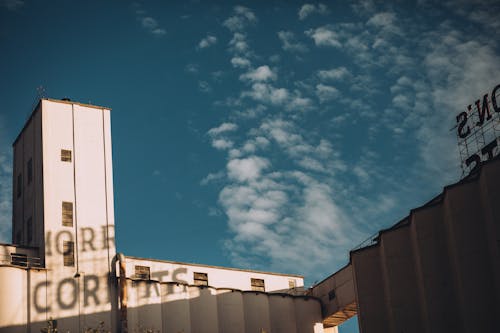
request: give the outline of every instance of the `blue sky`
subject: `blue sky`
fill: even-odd
[[[304,274],[309,285],[347,264],[349,250],[380,229],[390,226],[441,191],[442,187],[461,178],[454,127],[456,115],[499,83],[500,69],[498,1],[404,1],[387,4],[368,2],[239,1],[235,2],[165,1],[40,1],[0,0],[0,241],[10,242],[12,142],[37,101],[37,87],[43,86],[46,97],[63,98],[112,107],[112,124],[117,249],[128,255]]]

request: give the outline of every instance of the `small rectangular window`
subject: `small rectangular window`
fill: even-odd
[[[289,289],[292,289],[296,287],[296,283],[295,279],[289,279],[288,283],[289,285]]]
[[[22,175],[20,172],[17,177],[17,198],[20,198],[22,193],[23,183]]]
[[[72,154],[71,150],[69,150],[61,149],[61,161],[67,162],[71,162],[72,160]]]
[[[64,265],[65,266],[74,266],[74,242],[70,241],[64,241],[63,244]]]
[[[138,279],[149,280],[150,278],[150,267],[146,266],[135,266],[135,278]]]
[[[33,179],[33,170],[32,159],[30,158],[27,164],[27,174],[28,180],[27,178],[28,184],[28,185],[31,184],[31,183]]]
[[[62,202],[62,225],[65,226],[72,227],[73,225],[73,203],[71,202]]]
[[[251,278],[251,289],[254,291],[260,291],[264,292],[265,290],[265,284],[263,279],[259,279]]]
[[[32,241],[33,237],[33,228],[32,217],[29,217],[27,221],[27,241],[28,245],[30,245]]]
[[[194,272],[194,285],[201,286],[208,286],[208,275],[209,274],[205,273]]]

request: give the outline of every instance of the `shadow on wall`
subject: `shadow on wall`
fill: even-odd
[[[52,319],[60,332],[84,332],[89,329],[97,329],[103,321],[102,332],[115,332],[117,327],[128,327],[128,332],[205,333],[232,332],[237,333],[250,332],[297,333],[323,333],[320,302],[316,298],[305,296],[294,296],[286,294],[270,294],[263,292],[237,290],[188,285],[180,283],[132,280],[128,279],[127,283],[128,295],[128,304],[126,320],[120,321],[117,308],[118,297],[112,299],[113,306],[110,311],[97,312],[92,304],[99,300],[99,295],[88,296],[87,306],[79,315],[52,317],[46,312],[46,319],[33,321],[29,324],[4,326],[0,328],[0,333],[42,332],[48,328],[48,321]],[[70,300],[64,299],[63,305],[70,305]],[[160,294],[156,296],[155,285],[159,288]],[[47,305],[39,310],[47,311]]]

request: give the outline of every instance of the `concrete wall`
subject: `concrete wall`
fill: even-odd
[[[110,115],[110,109],[66,101],[42,99],[14,144],[14,236],[19,239],[17,246],[0,245],[0,255],[9,256],[13,252],[39,256],[43,262],[41,268],[15,266],[6,261],[0,265],[0,332],[39,332],[52,319],[57,320],[58,331],[81,332],[88,328],[98,328],[100,321],[104,322],[103,330],[118,331],[118,300],[115,257]],[[320,305],[318,299],[251,291],[251,278],[264,279],[266,291],[287,291],[292,293],[303,287],[303,278],[299,276],[126,257],[127,323],[130,332],[151,329],[161,332],[207,333],[224,332],[270,332],[272,326],[273,332],[322,332]],[[75,245],[74,265],[64,265],[63,241],[73,241]],[[62,225],[62,202],[73,202],[73,226]],[[150,266],[151,278],[144,280],[135,278],[135,265]],[[193,272],[208,274],[208,286],[194,286]],[[27,183],[27,162],[31,158],[33,162],[33,182]],[[17,198],[16,186],[18,173],[23,179],[21,195]],[[71,161],[61,161],[61,149],[71,151]],[[32,217],[32,226],[28,228],[27,217]],[[289,290],[291,282],[296,288]]]
[[[195,286],[181,283],[133,280],[128,279],[127,284],[127,327],[131,332],[147,329],[157,332],[210,333],[251,333],[255,332],[290,333],[323,333],[320,301],[314,297],[298,296],[222,288],[217,288],[202,286]]]
[[[310,293],[311,295],[320,299],[322,304],[323,322],[326,327],[332,327],[340,325],[347,320],[357,314],[357,307],[354,282],[353,271],[352,265],[350,264],[343,268],[317,284],[311,289]]]
[[[495,332],[500,325],[500,206],[497,201],[500,196],[500,160],[498,159],[482,166],[480,173],[473,174],[457,184],[447,187],[442,194],[424,206],[412,211],[410,215],[392,228],[380,232],[378,244],[350,252],[359,309],[360,332]]]
[[[25,246],[39,247],[43,247],[44,243],[43,230],[44,223],[43,214],[43,186],[42,163],[42,126],[41,107],[40,103],[27,122],[21,133],[13,145],[14,155],[13,178],[13,216],[12,239],[13,243]],[[32,177],[31,182],[28,178],[28,162],[31,160],[32,166]],[[20,187],[21,191],[17,191]]]
[[[42,266],[46,268],[43,280],[27,287],[28,301],[35,304],[47,299],[49,306],[34,307],[33,316],[60,318],[58,322],[59,328],[79,331],[88,326],[97,327],[101,319],[110,328],[115,322],[114,313],[116,298],[114,286],[110,284],[109,276],[112,270],[112,260],[115,255],[114,232],[114,218],[110,119],[110,109],[66,101],[42,99],[14,143],[13,239],[20,245],[37,247]],[[74,241],[74,266],[64,266],[63,241]],[[62,225],[62,202],[71,202],[73,206],[73,226]],[[67,162],[61,160],[61,149],[71,150],[71,161]],[[28,162],[31,158],[33,162],[33,180],[28,183]],[[22,175],[22,193],[17,197],[18,175]],[[27,224],[31,217],[31,225]]]

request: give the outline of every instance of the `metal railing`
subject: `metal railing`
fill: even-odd
[[[376,233],[372,235],[365,240],[361,243],[352,249],[350,250],[353,251],[358,250],[362,248],[377,244],[379,240],[379,232],[376,232]]]
[[[41,267],[41,259],[38,257],[30,257],[24,254],[14,253],[9,254],[11,255],[0,255],[0,264],[6,264],[23,267]]]

